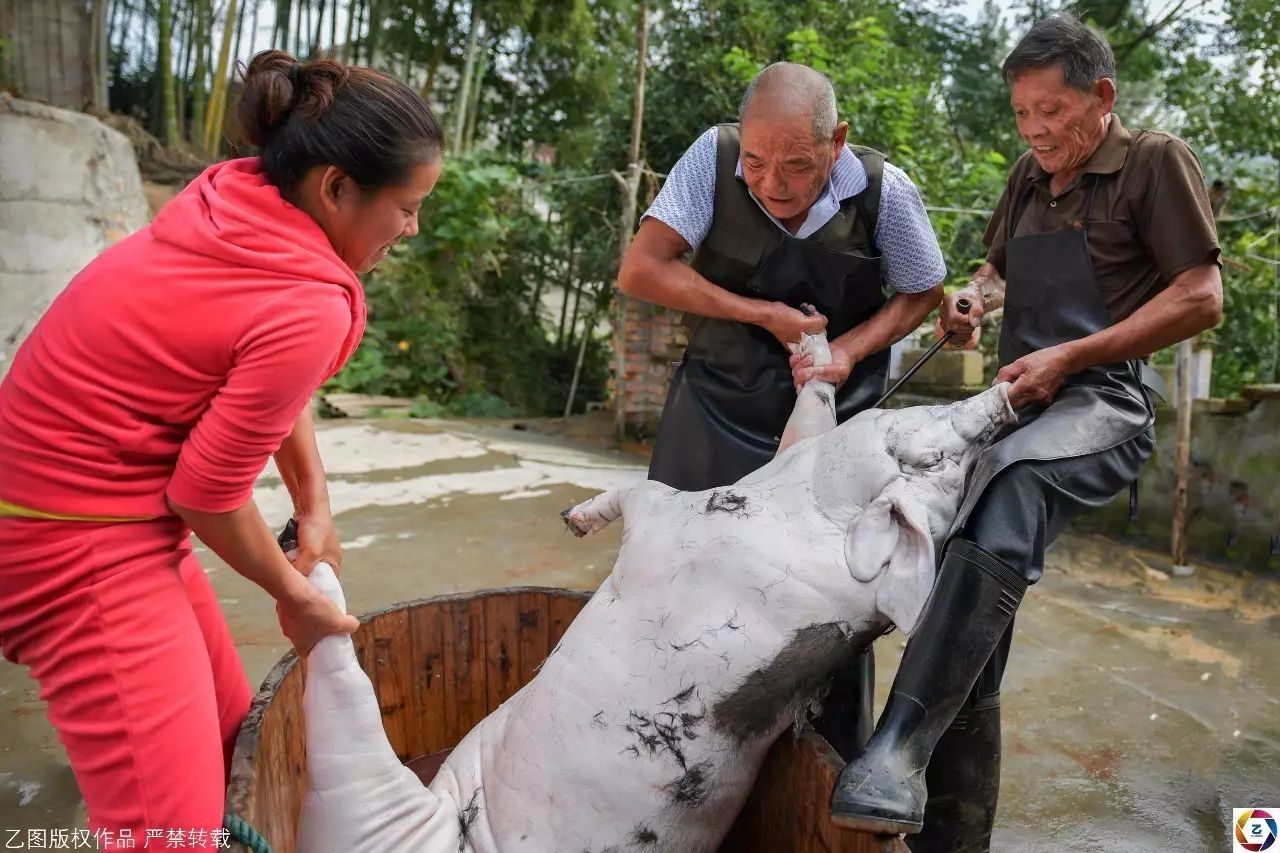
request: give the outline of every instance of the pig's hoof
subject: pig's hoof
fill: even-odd
[[[574,508],[572,507],[561,512],[561,516],[567,528],[577,537],[581,538],[591,532],[591,527],[588,521],[579,514],[573,512]]]

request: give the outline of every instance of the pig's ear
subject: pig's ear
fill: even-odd
[[[882,495],[867,505],[850,523],[845,539],[845,556],[850,574],[856,580],[867,583],[880,576],[886,569],[898,544],[899,534],[898,526],[893,519],[894,498]]]
[[[883,494],[870,504],[850,527],[844,546],[851,573],[856,579],[866,582],[879,578],[876,593],[876,608],[906,634],[911,633],[931,592],[935,575],[935,557],[933,541],[929,533],[921,501]]]

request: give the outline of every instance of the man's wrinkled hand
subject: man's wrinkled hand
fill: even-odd
[[[984,313],[982,297],[972,285],[945,296],[935,324],[935,334],[940,340],[948,331],[952,332],[952,336],[946,348],[959,348],[964,346],[980,323]],[[956,304],[962,297],[970,302],[968,314],[962,313]]]
[[[792,354],[789,361],[793,376],[793,381],[797,395],[806,383],[815,379],[830,383],[838,389],[845,383],[856,363],[855,359],[841,347],[831,345],[830,350],[832,361],[827,365],[815,366],[813,356]]]
[[[1009,401],[1014,408],[1039,405],[1047,405],[1053,401],[1066,379],[1077,371],[1070,354],[1064,346],[1058,345],[1031,353],[1003,367],[997,374],[993,383],[1010,382]]]
[[[759,324],[769,332],[784,346],[790,350],[791,346],[800,342],[802,334],[816,335],[825,331],[828,319],[819,313],[808,315],[781,302],[774,302],[769,304],[766,318]]]

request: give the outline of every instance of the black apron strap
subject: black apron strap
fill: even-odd
[[[858,214],[866,228],[867,244],[873,255],[879,256],[880,252],[876,240],[876,232],[881,202],[885,157],[875,150],[859,146],[854,148],[855,153],[863,164],[867,179],[867,186],[854,199]]]

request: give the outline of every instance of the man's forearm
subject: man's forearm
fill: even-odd
[[[768,314],[769,302],[737,295],[708,281],[680,259],[661,260],[630,253],[624,262],[619,280],[623,292],[638,299],[705,318],[730,320],[762,326]]]
[[[1157,351],[1215,326],[1221,318],[1222,298],[1220,273],[1215,265],[1203,265],[1182,273],[1163,291],[1124,320],[1098,333],[1066,344],[1074,373],[1095,365],[1119,362],[1147,356]]]
[[[832,342],[832,346],[844,350],[855,364],[900,340],[920,325],[929,314],[940,304],[943,294],[942,285],[938,284],[926,291],[911,294],[897,293],[870,318]]]
[[[282,479],[294,503],[295,514],[312,514],[318,511],[329,512],[329,502],[325,473],[318,449],[311,410],[308,406],[298,418],[291,434],[283,441],[274,458]]]

